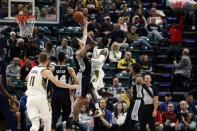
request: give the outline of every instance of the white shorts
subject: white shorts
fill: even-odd
[[[27,112],[30,120],[35,119],[35,118],[38,119],[43,119],[43,120],[47,119],[51,119],[51,109],[46,96],[44,95],[34,95],[32,96],[28,96],[27,99]]]

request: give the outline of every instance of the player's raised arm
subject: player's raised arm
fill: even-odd
[[[3,86],[3,85],[0,80],[0,91],[3,95],[5,97],[9,100],[10,100],[15,103],[18,108],[19,105],[19,101],[18,101],[11,96],[6,90]]]
[[[87,18],[84,18],[83,22],[84,22],[83,32],[82,43],[84,44],[83,47],[85,47],[88,35],[88,31],[87,30],[88,26],[88,22]]]
[[[84,29],[83,34],[83,38],[81,39],[77,38],[77,40],[81,47],[82,48],[77,51],[76,52],[76,56],[78,56],[79,57],[84,55],[90,47],[90,45],[88,44],[86,44],[87,39],[88,35],[87,29],[88,25],[88,22],[86,17],[84,20],[84,25],[83,29],[84,27],[83,31]]]
[[[43,70],[41,73],[41,74],[43,78],[47,78],[47,79],[51,80],[51,82],[55,84],[57,86],[63,88],[67,88],[74,89],[78,87],[78,85],[74,85],[66,84],[62,82],[61,83],[58,79],[57,81],[51,71],[47,70]]]

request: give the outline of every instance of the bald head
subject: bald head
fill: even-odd
[[[189,49],[188,48],[184,48],[182,52],[182,55],[184,55],[188,56],[189,54]]]

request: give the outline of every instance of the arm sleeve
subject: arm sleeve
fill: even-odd
[[[153,87],[153,92],[154,96],[158,96],[158,89],[155,87]]]
[[[116,57],[115,59],[112,51],[110,51],[109,56],[109,60],[113,62],[117,61],[116,60]]]
[[[185,60],[187,59],[182,58],[179,63],[175,64],[175,68],[181,69],[182,68],[185,66],[187,61]]]
[[[15,77],[16,77],[16,74],[14,74],[10,73],[11,70],[9,64],[6,69],[6,76],[10,77],[8,76]]]
[[[112,124],[112,114],[109,110],[109,122],[108,120],[109,124]]]
[[[123,59],[119,61],[117,67],[119,69],[125,69],[123,65]]]
[[[121,59],[122,54],[123,53],[119,51],[116,56],[118,60]]]

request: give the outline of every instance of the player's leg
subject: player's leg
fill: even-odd
[[[90,76],[85,76],[83,73],[80,79],[81,89],[81,96],[78,96],[73,104],[73,115],[74,121],[78,121],[78,116],[81,110],[82,105],[84,104],[84,99],[85,101],[86,96],[89,92],[90,78]]]
[[[42,96],[38,102],[39,102],[39,106],[38,106],[41,116],[41,118],[44,122],[44,131],[51,131],[51,122],[52,124],[51,120],[52,122],[51,118],[52,120],[50,105],[46,97],[47,96]]]
[[[91,95],[95,104],[95,108],[98,110],[99,110],[100,115],[101,113],[101,111],[99,106],[98,101],[101,97],[98,92],[98,90],[104,87],[103,81],[104,73],[103,71],[99,69],[100,70],[96,70],[94,74],[97,79],[92,81],[90,84],[89,88],[90,92]]]
[[[52,131],[55,131],[57,122],[59,117],[60,117],[61,111],[61,107],[60,103],[58,99],[58,96],[54,95],[53,94],[51,102],[52,112]]]
[[[40,120],[39,122],[40,117],[38,107],[37,109],[36,101],[38,101],[38,100],[37,98],[32,96],[28,96],[27,101],[27,113],[32,124],[31,129],[30,127],[30,131],[38,131],[40,126]]]
[[[84,103],[85,98],[83,97],[77,97],[73,104],[73,117],[74,121],[78,121],[78,117],[81,110],[81,108]]]
[[[6,122],[5,118],[3,114],[3,112],[0,108],[0,131],[6,131]]]
[[[69,118],[69,117],[71,113],[71,104],[70,95],[62,97],[63,98],[61,102],[62,108],[62,119],[63,125],[66,121],[66,131],[72,131],[72,124],[70,119]]]
[[[90,93],[95,104],[96,109],[100,109],[99,108],[98,100],[100,97],[97,90],[94,88],[92,84],[90,86]]]
[[[97,117],[103,115],[103,114],[99,106],[99,101],[100,95],[98,94],[98,90],[94,88],[92,84],[91,85],[89,91],[90,89],[90,93],[94,102],[94,104],[96,111],[95,109],[95,113],[94,117]]]

